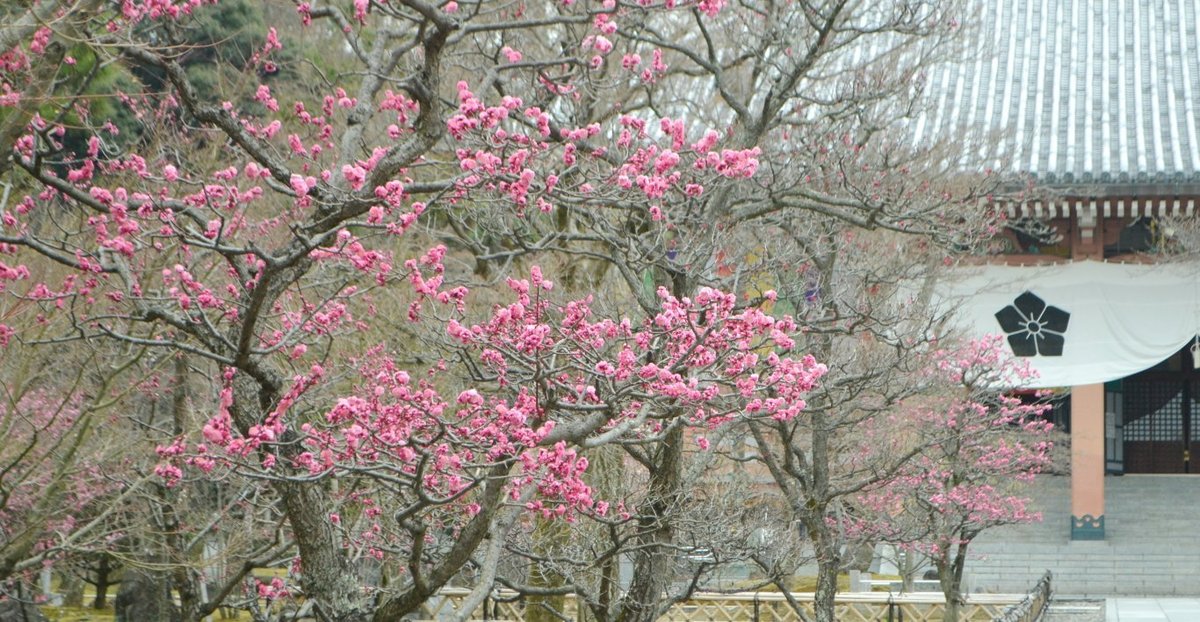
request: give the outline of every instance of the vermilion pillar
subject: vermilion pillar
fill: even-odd
[[[1104,481],[1105,467],[1104,384],[1073,386],[1071,396],[1071,483],[1072,503],[1071,540],[1104,540]]]

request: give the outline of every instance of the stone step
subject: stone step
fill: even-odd
[[[1193,538],[1197,523],[1190,515],[1192,508],[1200,507],[1200,477],[1144,476],[1106,477],[1105,542],[1069,542],[1071,484],[1068,477],[1055,476],[1039,478],[1031,487],[1032,506],[1043,513],[1044,520],[1041,524],[1010,526],[986,532],[970,547],[974,555],[967,568],[968,584],[976,591],[1023,591],[1047,569],[1054,571],[1054,589],[1059,593],[1086,595],[1200,595],[1200,540]]]
[[[1061,600],[1056,598],[1052,600],[1040,620],[1044,622],[1104,622],[1106,613],[1104,600]]]

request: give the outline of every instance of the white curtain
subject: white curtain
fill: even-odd
[[[1200,335],[1200,263],[1140,265],[1084,261],[1033,267],[995,266],[991,265],[956,269],[939,284],[939,297],[952,311],[953,320],[967,335],[1005,334],[1010,348],[1039,372],[1039,378],[1029,388],[1057,387],[1099,383],[1122,378],[1158,364]]]

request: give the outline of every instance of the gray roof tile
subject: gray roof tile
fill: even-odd
[[[975,0],[980,8],[975,40],[979,53],[956,66],[932,68],[928,75],[928,91],[933,97],[930,119],[919,119],[914,126],[917,139],[959,128],[986,140],[983,155],[991,168],[1033,175],[1039,182],[1055,184],[1141,184],[1200,183],[1200,36],[1200,0]]]

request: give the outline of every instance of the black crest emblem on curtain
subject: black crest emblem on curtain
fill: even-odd
[[[1026,291],[1017,297],[1011,305],[1007,306],[994,315],[1007,336],[1008,342],[1014,354],[1019,357],[1046,356],[1061,356],[1065,341],[1064,334],[1067,330],[1070,314],[1062,309],[1048,305],[1039,297],[1030,291]]]

